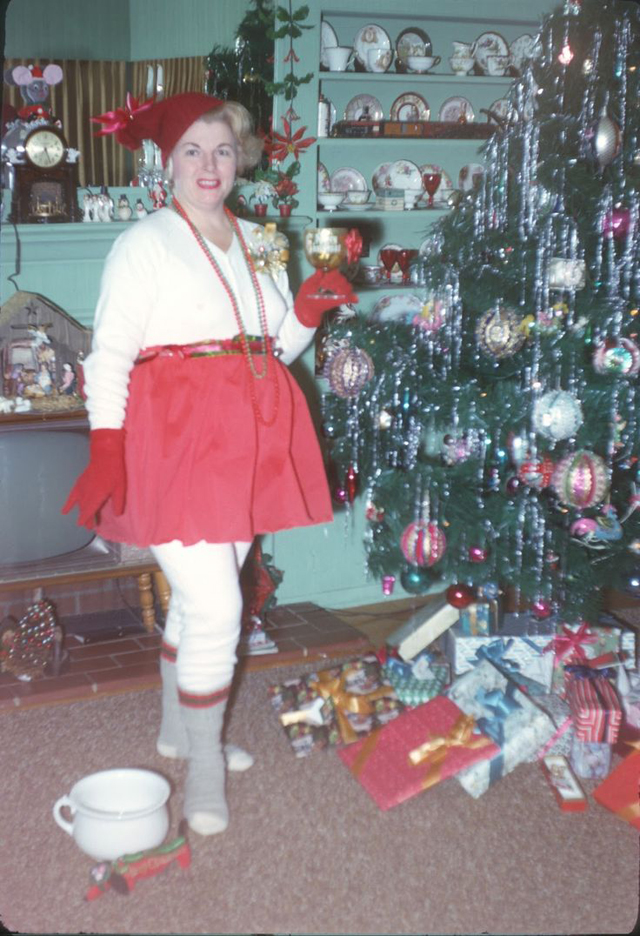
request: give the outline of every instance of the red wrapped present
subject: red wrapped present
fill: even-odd
[[[612,811],[620,818],[640,829],[640,741],[630,742],[633,752],[623,759],[593,792],[594,799],[606,808]]]
[[[581,742],[601,742],[611,744],[615,743],[619,732],[622,719],[622,711],[620,702],[614,688],[603,673],[588,666],[568,665],[565,669],[567,684],[567,697],[575,727],[575,737]]]
[[[477,730],[473,716],[465,715],[459,707],[447,697],[440,695],[413,709],[405,711],[393,721],[373,732],[366,738],[338,751],[340,757],[381,809],[386,810],[472,765],[481,759],[490,758],[500,753],[500,748],[487,736]]]

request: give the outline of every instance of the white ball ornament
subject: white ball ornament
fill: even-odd
[[[566,391],[557,390],[547,392],[535,402],[532,415],[533,427],[536,432],[546,438],[557,441],[572,437],[583,422],[582,408],[578,399],[572,394]]]

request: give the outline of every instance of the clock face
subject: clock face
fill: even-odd
[[[57,166],[64,160],[66,153],[66,147],[62,138],[54,131],[45,127],[32,131],[25,141],[25,152],[30,162],[38,168],[47,169]]]

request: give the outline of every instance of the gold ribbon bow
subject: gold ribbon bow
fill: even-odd
[[[330,698],[335,708],[337,722],[341,737],[345,745],[358,740],[358,735],[348,720],[347,713],[356,714],[364,716],[370,715],[373,710],[373,704],[376,700],[387,697],[395,698],[395,692],[392,686],[384,685],[368,693],[360,694],[348,692],[345,688],[347,679],[354,671],[351,667],[340,676],[333,676],[327,671],[320,672],[316,681],[309,684],[324,699]]]
[[[410,751],[408,757],[410,763],[414,766],[419,766],[424,763],[428,763],[429,768],[423,780],[423,789],[427,789],[441,781],[442,766],[447,757],[449,750],[454,747],[461,747],[471,750],[477,749],[492,743],[490,738],[484,735],[473,735],[475,720],[473,716],[462,713],[446,735],[435,735],[419,746]]]

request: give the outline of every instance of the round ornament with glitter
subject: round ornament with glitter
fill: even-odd
[[[420,520],[410,523],[405,529],[401,537],[400,544],[404,557],[412,566],[427,567],[433,566],[443,556],[446,546],[446,539],[444,534],[435,524]]]
[[[555,441],[566,439],[572,437],[583,422],[582,408],[578,399],[571,393],[561,390],[555,390],[546,393],[536,401],[533,408],[532,421],[534,430],[541,435]]]
[[[612,374],[626,376],[635,376],[640,370],[640,347],[630,338],[619,337],[617,338],[607,339],[598,345],[593,356],[593,365],[596,372],[602,374]]]
[[[557,464],[553,474],[551,485],[555,491],[562,504],[580,509],[591,507],[603,501],[609,490],[609,474],[606,464],[602,458],[595,453],[585,450],[579,450],[566,456]]]
[[[481,350],[487,355],[499,360],[512,356],[517,353],[525,342],[525,335],[522,325],[522,318],[510,308],[501,306],[495,309],[490,309],[481,316],[476,327],[476,339]]]
[[[400,582],[404,590],[410,594],[421,594],[427,591],[438,577],[433,575],[429,569],[412,566],[407,566],[401,573],[400,578]]]
[[[327,363],[328,379],[332,392],[338,396],[345,399],[357,397],[368,382],[374,377],[374,364],[368,353],[361,349],[355,348],[345,348],[336,352]]]
[[[617,239],[623,238],[628,233],[631,221],[631,213],[628,208],[618,205],[604,215],[602,226],[603,234],[610,235]]]
[[[518,466],[518,477],[527,485],[538,490],[548,487],[551,482],[554,469],[554,463],[548,455],[544,455],[540,460],[527,459]]]
[[[594,130],[593,142],[594,155],[601,171],[612,162],[620,152],[622,137],[619,125],[609,116],[606,105],[601,111]]]

